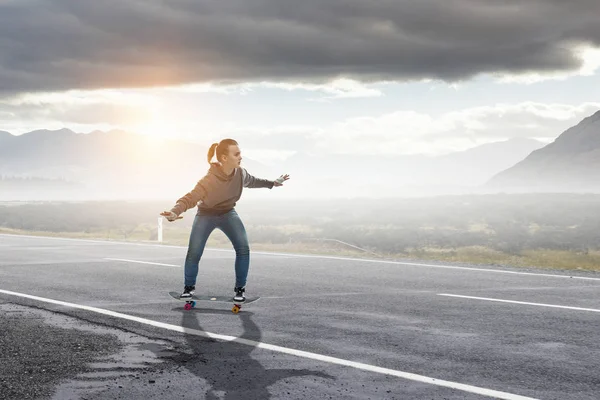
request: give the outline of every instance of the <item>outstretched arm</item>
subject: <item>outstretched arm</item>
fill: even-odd
[[[274,182],[270,180],[258,178],[253,176],[247,172],[246,168],[242,168],[242,173],[243,187],[254,188],[267,188],[271,189],[274,185]]]
[[[179,215],[184,212],[193,207],[196,206],[199,201],[204,199],[206,195],[206,191],[205,178],[202,178],[196,185],[192,190],[182,197],[178,199],[174,207],[169,211],[164,211],[161,215],[166,217],[169,221],[173,221],[177,219],[180,219]]]

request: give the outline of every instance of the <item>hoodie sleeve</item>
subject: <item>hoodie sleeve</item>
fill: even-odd
[[[197,183],[193,190],[177,200],[176,205],[170,210],[178,215],[197,205],[197,203],[205,198],[207,193],[206,188],[206,176]]]
[[[245,168],[242,168],[242,172],[243,184],[244,187],[253,188],[267,188],[272,189],[274,185],[274,182],[269,180],[257,178],[249,174]]]

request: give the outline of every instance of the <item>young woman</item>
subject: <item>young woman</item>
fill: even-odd
[[[250,252],[248,240],[244,225],[234,208],[242,193],[243,187],[254,188],[273,188],[273,186],[282,186],[284,181],[289,180],[289,175],[283,175],[275,181],[257,178],[249,174],[241,165],[241,152],[236,141],[231,139],[225,139],[220,142],[212,144],[208,152],[209,171],[196,185],[193,190],[178,200],[172,210],[160,213],[169,221],[180,219],[179,215],[189,209],[198,205],[198,211],[194,220],[190,236],[188,249],[184,267],[184,289],[179,298],[190,298],[194,292],[198,271],[199,263],[209,236],[215,228],[222,230],[232,243],[236,253],[235,266],[236,283],[234,289],[235,294],[234,300],[240,302],[246,301],[244,295],[250,260]],[[217,162],[213,163],[211,161],[216,152]]]

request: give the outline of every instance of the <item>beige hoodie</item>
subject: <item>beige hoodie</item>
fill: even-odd
[[[198,214],[211,215],[221,215],[233,209],[236,203],[240,198],[242,193],[243,187],[254,188],[267,188],[272,189],[274,185],[273,181],[257,178],[251,175],[242,167],[237,168],[228,176],[223,172],[218,163],[211,163],[209,170],[205,176],[197,183],[193,190],[177,200],[176,205],[170,210],[178,215],[195,206],[198,205]]]

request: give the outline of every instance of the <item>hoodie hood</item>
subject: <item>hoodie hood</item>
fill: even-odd
[[[212,162],[210,166],[208,173],[215,176],[217,178],[222,181],[231,181],[238,171],[237,172],[238,168],[234,169],[234,170],[231,175],[226,175],[223,171],[219,163]]]

